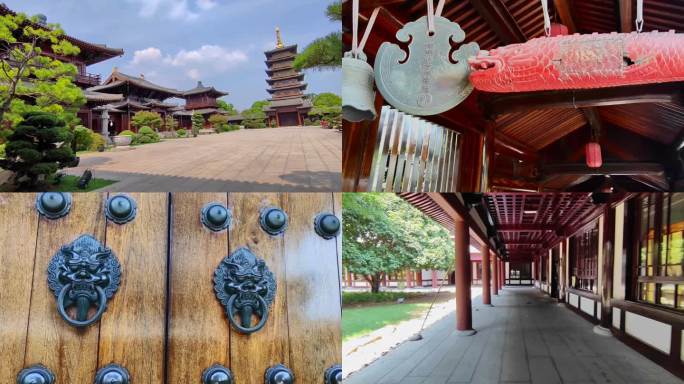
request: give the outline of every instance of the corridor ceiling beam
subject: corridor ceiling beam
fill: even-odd
[[[674,103],[682,100],[682,83],[664,83],[660,84],[654,84],[582,90],[560,90],[533,92],[498,94],[483,102],[486,116],[493,119],[500,115],[517,112],[527,112],[538,110],[557,108],[572,109],[580,108],[643,103]]]
[[[505,45],[524,42],[528,39],[505,5],[501,0],[470,0],[471,5],[486,22],[488,25]]]
[[[531,224],[506,224],[500,225],[496,229],[500,232],[532,232],[555,231],[557,227],[547,225]]]

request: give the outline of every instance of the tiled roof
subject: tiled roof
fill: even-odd
[[[198,83],[196,87],[190,90],[183,92],[183,96],[188,96],[197,94],[208,93],[212,93],[216,95],[225,96],[229,94],[228,92],[219,91],[213,87],[205,87],[200,80]]]
[[[115,71],[107,81],[108,83],[90,88],[91,91],[100,91],[115,88],[120,85],[128,82],[142,88],[153,90],[169,94],[173,96],[179,96],[183,93],[175,89],[168,88],[155,84],[144,79],[143,78],[131,76],[117,71]],[[112,79],[116,79],[117,80],[109,81]]]

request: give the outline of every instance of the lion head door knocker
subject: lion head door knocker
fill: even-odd
[[[474,88],[469,81],[470,67],[467,59],[479,53],[478,43],[463,44],[456,50],[455,45],[465,40],[465,33],[458,24],[436,14],[434,18],[434,31],[429,31],[428,16],[424,16],[417,20],[406,24],[396,34],[398,41],[408,44],[407,53],[398,45],[388,42],[383,43],[377,53],[374,66],[376,84],[384,99],[398,110],[414,115],[422,116],[439,114],[453,108],[467,98]]]
[[[218,299],[225,308],[229,322],[239,333],[250,334],[260,330],[265,324],[268,318],[270,307],[275,297],[276,289],[276,282],[273,274],[266,265],[264,260],[259,258],[248,249],[243,247],[238,249],[230,255],[223,259],[215,271],[214,288]],[[259,319],[256,325],[252,325],[255,316]],[[235,320],[239,317],[239,322]]]
[[[48,268],[48,285],[57,298],[57,308],[59,313],[66,322],[75,327],[86,327],[98,321],[106,310],[107,302],[114,294],[118,288],[121,276],[121,266],[111,249],[103,245],[95,238],[89,235],[82,235],[70,244],[63,246],[53,257]],[[94,315],[88,319],[89,310],[94,307],[96,309]],[[68,312],[69,308],[74,308],[75,315],[71,316]]]

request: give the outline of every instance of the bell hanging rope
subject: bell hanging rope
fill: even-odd
[[[410,43],[406,52],[396,44],[384,42],[378,51],[375,62],[375,79],[378,89],[389,104],[402,112],[421,116],[438,114],[451,109],[467,98],[473,89],[468,79],[470,70],[466,59],[479,51],[479,46],[475,43],[462,44],[455,52],[451,42],[458,43],[465,41],[465,33],[459,25],[441,16],[445,0],[440,0],[435,10],[433,0],[428,0],[428,14],[415,21],[405,24],[403,28],[396,33],[396,38],[403,43]]]
[[[358,39],[359,0],[353,0],[353,33],[352,50],[345,53],[342,62],[343,83],[342,88],[342,96],[343,102],[342,111],[344,119],[351,122],[372,121],[376,119],[377,115],[374,104],[375,100],[373,68],[367,62],[367,58],[363,51],[371,30],[379,12],[379,8],[374,9],[367,26],[363,38],[359,44]]]
[[[469,59],[471,69],[470,80],[476,89],[487,92],[520,92],[550,90],[602,88],[643,84],[684,81],[684,34],[679,34],[674,31],[640,33],[643,26],[643,0],[637,0],[636,32],[582,35],[552,36],[547,0],[541,0],[544,13],[544,27],[547,37],[535,38],[521,44],[514,44],[487,51],[483,51]]]

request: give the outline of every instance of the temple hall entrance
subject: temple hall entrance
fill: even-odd
[[[288,112],[284,113],[279,113],[278,116],[279,122],[279,126],[284,127],[292,126],[296,126],[300,125],[299,121],[299,117],[297,112]]]

